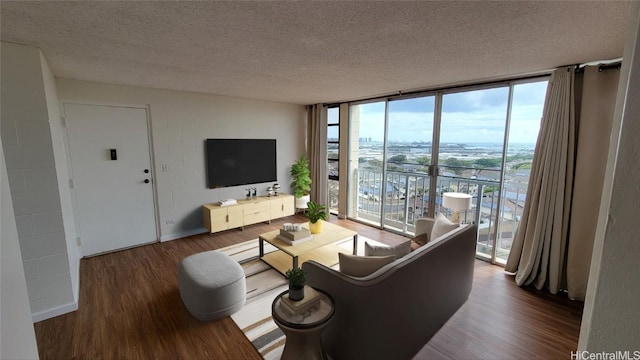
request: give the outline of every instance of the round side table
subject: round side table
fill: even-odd
[[[307,359],[311,360],[320,359],[328,359],[322,347],[321,336],[323,330],[328,325],[334,314],[334,304],[332,298],[325,292],[315,289],[321,296],[320,304],[314,309],[310,310],[298,315],[291,315],[279,307],[283,295],[288,294],[288,290],[283,292],[276,297],[272,304],[272,316],[274,321],[282,330],[286,336],[286,341],[281,360],[290,360]]]

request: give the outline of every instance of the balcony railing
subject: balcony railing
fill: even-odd
[[[461,213],[461,222],[478,224],[478,255],[489,256],[496,241],[495,236],[498,235],[497,258],[506,260],[520,215],[526,192],[522,187],[501,192],[498,181],[487,179],[472,179],[455,177],[439,176],[436,184],[435,213],[443,213],[450,218],[450,209],[442,207],[442,192],[460,192],[472,195],[473,199],[472,209]],[[357,218],[377,224],[382,223],[385,227],[407,234],[413,234],[415,230],[415,220],[428,215],[430,177],[423,173],[414,173],[387,171],[384,182],[382,170],[373,170],[357,169],[356,173],[358,186],[356,201],[357,205]],[[498,212],[498,196],[507,192],[507,197],[501,202],[502,212]],[[382,204],[384,195],[384,210]]]

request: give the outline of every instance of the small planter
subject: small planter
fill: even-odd
[[[295,288],[289,287],[289,299],[293,301],[299,301],[304,299],[304,287],[299,288]]]
[[[286,271],[285,276],[289,283],[289,299],[293,301],[301,301],[304,297],[304,289],[306,282],[306,273],[300,268],[294,268]]]
[[[298,209],[306,209],[308,208],[307,204],[310,200],[310,195],[305,195],[301,197],[297,197],[295,200],[295,207]]]
[[[322,229],[322,224],[323,220],[318,220],[317,222],[313,223],[310,222],[309,225],[310,232],[313,234],[317,234],[321,233]]]
[[[312,201],[307,204],[308,206],[307,212],[303,215],[309,219],[309,228],[312,234],[319,234],[322,229],[322,221],[328,219],[328,214],[326,210],[326,206],[320,205]]]

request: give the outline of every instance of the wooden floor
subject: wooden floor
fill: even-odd
[[[183,306],[177,288],[177,264],[183,258],[194,253],[223,247],[258,237],[260,233],[279,228],[284,222],[303,222],[304,218],[297,216],[274,221],[271,225],[259,224],[247,227],[244,231],[232,230],[212,235],[205,234],[163,243],[159,243],[81,260],[79,311],[35,323],[40,359],[260,359],[261,357],[229,317],[213,323],[203,323],[192,317]],[[500,268],[477,260],[472,293],[468,301],[417,355],[415,359],[521,359],[538,358],[551,359],[570,358],[570,352],[576,350],[583,304],[570,301],[565,297],[551,295],[517,287],[512,278]],[[330,221],[359,232],[363,236],[394,245],[404,239],[400,236],[347,220],[337,220],[333,215]]]

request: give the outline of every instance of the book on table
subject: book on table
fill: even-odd
[[[314,289],[310,287],[305,285],[304,290],[305,295],[303,299],[298,301],[294,301],[290,299],[288,293],[281,297],[281,308],[290,315],[298,315],[303,313],[317,306],[320,302],[321,298],[321,294]]]
[[[279,234],[276,237],[280,240],[290,245],[299,244],[314,238],[308,229],[303,229],[299,231],[286,231],[281,229]]]
[[[294,241],[299,239],[306,238],[310,236],[311,236],[310,230],[305,228],[300,229],[302,230],[296,231],[289,231],[282,229],[280,229],[280,235]]]

